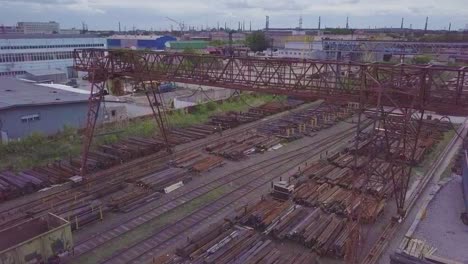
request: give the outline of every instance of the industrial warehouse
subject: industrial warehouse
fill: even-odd
[[[426,16],[423,28],[407,27],[403,17],[398,28],[352,28],[349,16],[344,26],[326,27],[320,15],[316,27],[305,27],[302,14],[296,27],[271,27],[273,17],[263,15],[261,22],[239,21],[211,26],[200,26],[169,17],[161,18],[170,28],[157,30],[127,29],[118,22],[118,30],[91,30],[84,21],[81,29],[63,29],[60,22],[20,22],[0,29],[0,263],[145,263],[162,264],[221,263],[278,264],[371,264],[384,263],[459,264],[468,262],[468,67],[468,30],[434,29]]]

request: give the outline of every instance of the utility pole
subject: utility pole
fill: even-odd
[[[321,27],[321,16],[319,16],[318,23],[318,28],[320,31]]]
[[[425,27],[424,28],[424,32],[427,32],[428,24],[428,17],[426,17]]]

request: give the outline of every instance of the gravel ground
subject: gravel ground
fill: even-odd
[[[464,211],[464,206],[461,185],[461,177],[456,176],[442,188],[429,205],[426,213],[426,217],[421,221],[416,230],[415,237],[426,241],[431,245],[437,248],[436,255],[450,259],[460,261],[464,263],[468,263],[468,227],[461,222],[460,217],[460,213]]]

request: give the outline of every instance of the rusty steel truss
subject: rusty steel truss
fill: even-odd
[[[90,105],[82,159],[82,167],[85,171],[87,155],[93,135],[99,106],[104,96],[105,82],[110,79],[124,77],[138,83],[146,89],[149,102],[162,135],[167,139],[167,121],[157,97],[157,82],[168,81],[219,87],[232,89],[292,96],[303,99],[321,99],[332,102],[343,103],[354,102],[358,106],[359,119],[356,140],[356,149],[365,143],[373,146],[367,153],[368,160],[366,168],[356,168],[357,173],[363,173],[368,176],[365,184],[372,184],[381,181],[393,181],[394,195],[400,214],[404,214],[404,202],[411,171],[411,164],[415,153],[424,112],[433,111],[443,114],[460,115],[468,115],[468,68],[460,68],[430,65],[421,66],[400,64],[396,65],[313,60],[260,58],[254,57],[228,57],[205,55],[126,50],[83,49],[74,51],[74,66],[77,71],[89,72],[92,85],[92,93],[89,100]],[[371,120],[372,129],[362,126],[361,119]],[[144,87],[147,83],[151,83],[150,87]]]

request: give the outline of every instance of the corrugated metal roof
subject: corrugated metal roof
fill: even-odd
[[[0,78],[0,109],[11,108],[21,106],[49,105],[52,104],[62,104],[82,102],[87,102],[89,96],[87,95],[49,87],[41,86],[34,83],[22,81],[14,78]]]
[[[102,38],[98,35],[90,34],[0,34],[0,39],[55,39],[74,38]]]
[[[207,47],[209,42],[205,41],[191,40],[193,41],[170,41],[169,44],[171,49],[184,49],[188,48],[197,49],[203,49]]]

